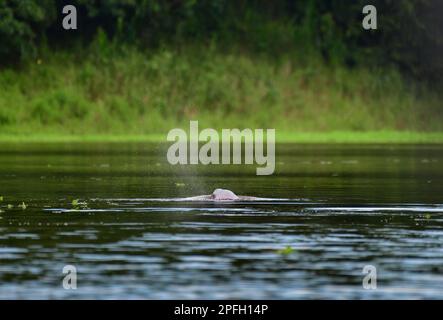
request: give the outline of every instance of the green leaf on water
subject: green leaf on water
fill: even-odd
[[[77,210],[82,209],[87,209],[88,205],[86,202],[82,202],[78,199],[76,199],[72,200],[72,204],[71,202],[73,208]]]
[[[22,204],[20,204],[17,206],[23,210],[24,210],[28,207],[27,206],[23,201]]]
[[[283,249],[277,250],[277,252],[278,254],[287,255],[294,253],[295,251],[291,246],[287,246]]]
[[[0,196],[0,202],[3,202],[4,199],[3,196]]]
[[[8,204],[7,207],[8,209],[12,209],[14,206],[12,204]]]
[[[431,218],[431,214],[426,214],[424,215],[425,219],[430,219]]]
[[[178,187],[185,187],[186,186],[185,183],[180,183],[178,182],[174,184]]]

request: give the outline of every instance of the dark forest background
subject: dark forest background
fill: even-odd
[[[368,33],[361,26],[363,6],[370,3],[366,0],[338,0],[332,1],[310,0],[241,0],[237,1],[215,0],[71,0],[0,0],[0,57],[3,64],[35,55],[40,45],[55,46],[69,46],[76,42],[88,43],[99,29],[104,29],[108,36],[121,42],[151,48],[166,44],[180,45],[181,43],[196,42],[207,43],[215,40],[222,48],[240,44],[244,49],[273,54],[295,49],[308,54],[313,51],[319,51],[326,61],[346,63],[351,66],[361,61],[375,63],[394,63],[410,74],[422,79],[440,80],[443,73],[443,1],[435,0],[375,0],[369,2],[377,7],[379,30]],[[75,35],[68,38],[61,28],[61,9],[66,3],[77,6],[79,17],[79,28]]]

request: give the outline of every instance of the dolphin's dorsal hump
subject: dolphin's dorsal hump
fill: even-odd
[[[225,189],[215,189],[211,196],[212,199],[217,200],[238,200],[239,198],[235,193],[229,190]]]

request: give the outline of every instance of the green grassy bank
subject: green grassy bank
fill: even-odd
[[[316,142],[443,142],[443,97],[407,82],[394,70],[368,68],[363,66],[350,69],[337,65],[326,65],[315,57],[305,57],[292,53],[277,57],[250,54],[237,50],[223,52],[212,47],[190,47],[171,50],[165,49],[147,52],[132,48],[105,47],[100,49],[76,50],[76,54],[62,51],[42,53],[39,59],[27,63],[19,68],[0,69],[0,141],[47,141],[72,140],[119,141],[162,140],[170,129],[176,127],[189,128],[189,120],[199,120],[201,128],[276,128],[278,141]]]
[[[426,133],[422,132],[403,132],[387,131],[353,132],[349,131],[319,132],[305,132],[293,133],[276,131],[276,143],[346,143],[355,144],[370,143],[385,144],[389,143],[398,144],[424,144],[443,144],[443,132]],[[79,142],[141,142],[152,142],[157,143],[166,142],[166,132],[164,135],[158,134],[134,135],[57,135],[53,134],[21,135],[0,135],[0,143],[42,143]]]

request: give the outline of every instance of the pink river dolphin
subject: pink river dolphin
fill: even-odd
[[[192,197],[183,198],[180,200],[187,201],[242,201],[263,200],[269,200],[266,198],[260,198],[248,196],[238,196],[233,192],[231,190],[223,189],[215,189],[212,194],[208,195],[204,195]]]

